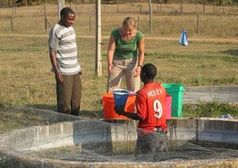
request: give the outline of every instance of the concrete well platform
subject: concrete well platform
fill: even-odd
[[[210,167],[238,168],[238,158],[211,159],[195,160],[175,160],[155,162],[140,162],[119,160],[103,161],[75,161],[56,159],[45,158],[29,155],[29,153],[39,151],[68,146],[77,146],[79,150],[86,150],[95,146],[95,142],[97,147],[102,147],[108,152],[115,155],[122,152],[133,153],[137,136],[135,122],[119,123],[111,123],[95,120],[84,120],[80,121],[64,122],[51,125],[31,127],[14,131],[7,134],[1,135],[0,142],[0,151],[9,157],[7,164],[9,168],[28,168],[32,167],[37,168],[68,168],[93,167],[97,168],[136,167],[160,167],[181,168],[196,167],[200,168],[205,167]],[[168,136],[170,141],[174,141],[176,145],[182,145],[181,142],[186,142],[191,141],[199,143],[205,142],[210,144],[217,145],[228,146],[238,150],[238,120],[230,120],[206,118],[189,119],[185,118],[173,118],[168,121],[169,129]]]

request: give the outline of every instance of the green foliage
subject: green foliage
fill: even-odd
[[[212,102],[210,103],[206,103],[196,104],[190,105],[192,104],[185,104],[183,107],[184,118],[185,117],[221,117],[222,115],[229,114],[234,117],[238,117],[238,105],[231,105],[222,103]]]

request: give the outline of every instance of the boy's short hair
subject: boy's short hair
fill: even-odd
[[[153,80],[157,74],[157,70],[156,66],[150,63],[147,64],[146,64],[142,67],[142,71],[145,75],[147,78],[148,79]]]
[[[65,18],[66,17],[70,14],[75,14],[75,12],[69,7],[64,7],[60,12],[60,14],[61,18]]]

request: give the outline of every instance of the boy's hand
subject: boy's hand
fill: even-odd
[[[55,77],[58,82],[62,84],[64,80],[62,75],[60,71],[56,71],[55,73]]]
[[[124,107],[120,106],[121,107],[116,107],[115,105],[114,109],[116,113],[120,115],[124,113]]]

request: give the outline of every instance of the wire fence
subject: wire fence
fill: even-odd
[[[133,2],[129,1],[126,3],[123,1],[118,0],[118,3],[114,4],[102,4],[102,35],[109,35],[112,29],[120,26],[123,20],[127,16],[132,16],[136,18],[138,23],[138,29],[139,29],[146,34],[152,34],[158,36],[176,36],[184,29],[188,31],[190,36],[234,38],[238,36],[236,31],[238,26],[237,20],[238,18],[238,6],[221,6],[209,5],[205,6],[201,4],[164,4],[152,3],[152,19],[150,21],[148,4],[146,0],[142,0],[139,2]],[[11,33],[32,34],[43,34],[49,31],[50,28],[58,21],[57,4],[50,4],[44,3],[40,5],[5,8],[0,8],[0,21],[1,25],[0,30],[1,34]],[[95,35],[95,3],[79,3],[78,1],[74,1],[66,5],[74,9],[77,15],[77,19],[75,25],[76,30],[81,34],[86,35]]]

